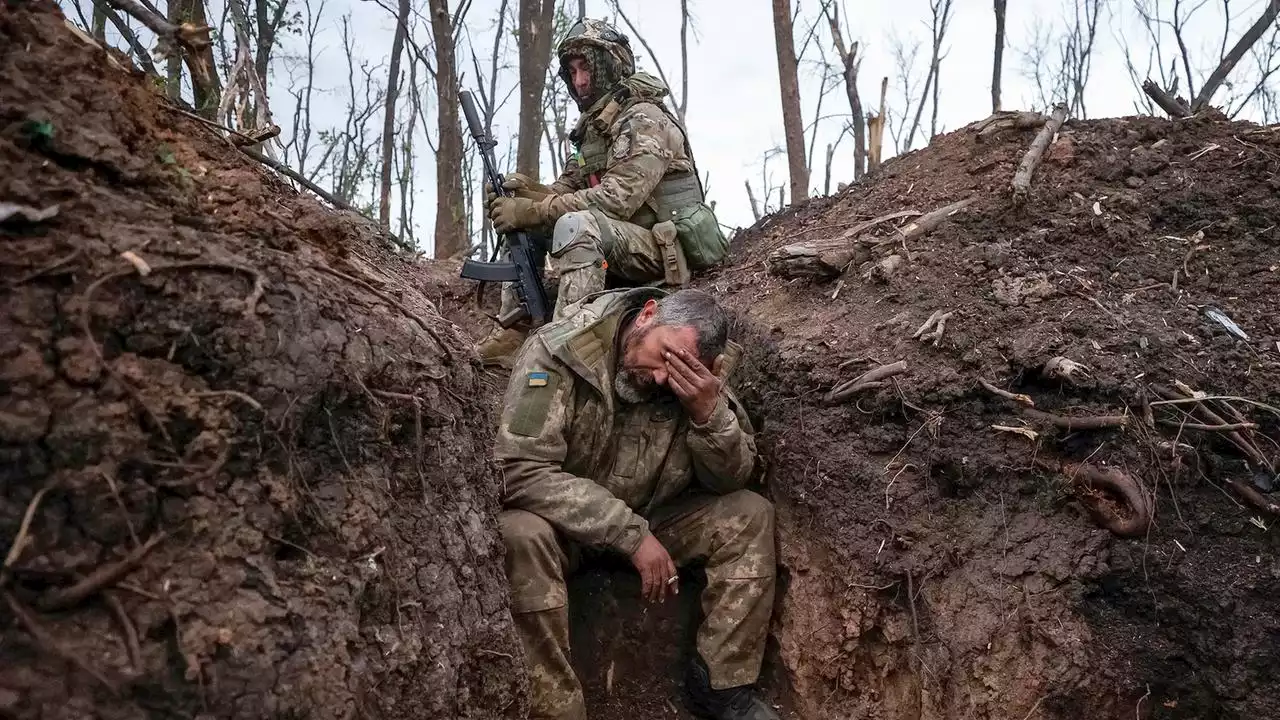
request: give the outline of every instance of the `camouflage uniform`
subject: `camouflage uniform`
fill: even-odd
[[[512,609],[530,665],[533,718],[584,719],[581,687],[569,663],[568,615],[565,576],[576,568],[580,547],[608,548],[630,556],[651,532],[662,542],[677,565],[705,559],[708,583],[702,598],[705,620],[697,632],[697,650],[709,667],[712,687],[727,688],[754,683],[759,673],[774,596],[775,556],[773,507],[766,499],[743,488],[753,472],[756,451],[750,422],[732,393],[727,388],[706,424],[694,424],[676,401],[628,405],[618,401],[613,390],[619,331],[627,313],[664,294],[662,290],[644,288],[601,294],[567,308],[566,317],[539,329],[520,350],[507,392],[494,453],[505,475],[504,508],[498,519],[507,549],[506,568],[512,591]]]
[[[558,179],[544,189],[550,193],[537,204],[538,229],[550,230],[550,271],[561,279],[554,318],[562,317],[564,308],[589,294],[605,289],[607,272],[633,286],[655,283],[681,285],[688,280],[688,265],[671,220],[679,210],[704,204],[704,195],[683,126],[663,103],[669,89],[652,75],[635,72],[633,55],[626,39],[603,22],[583,19],[558,46],[562,76],[568,84],[569,59],[581,57],[590,65],[597,97],[580,99],[582,114],[570,137],[576,148]],[[503,286],[501,314],[507,314],[518,301],[510,284]]]

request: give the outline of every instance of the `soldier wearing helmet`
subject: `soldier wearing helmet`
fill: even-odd
[[[652,603],[677,590],[676,564],[703,560],[708,581],[701,598],[705,614],[686,674],[686,705],[699,717],[715,720],[779,720],[753,689],[760,671],[774,597],[776,558],[772,504],[744,488],[755,470],[755,447],[749,419],[722,381],[729,371],[728,317],[709,295],[692,289],[669,294],[654,287],[604,293],[607,274],[626,284],[684,285],[689,270],[720,262],[728,245],[704,196],[682,124],[662,103],[667,88],[650,76],[636,72],[628,39],[603,22],[583,19],[558,45],[559,72],[583,113],[571,135],[577,151],[550,187],[514,174],[505,182],[516,196],[492,200],[491,217],[498,231],[551,229],[550,259],[561,280],[554,321],[540,328],[517,353],[494,448],[504,476],[503,511],[499,514],[514,620],[529,664],[531,719],[586,720],[581,685],[570,664],[566,578],[586,549],[628,556],[642,577],[642,591]]]
[[[563,317],[566,307],[606,287],[606,281],[615,286],[663,285],[677,288],[687,283],[690,271],[714,265],[724,258],[728,243],[705,197],[684,127],[663,101],[669,90],[660,80],[637,70],[629,39],[603,21],[584,19],[575,24],[558,45],[559,73],[582,114],[570,136],[575,148],[559,178],[548,186],[519,174],[508,175],[505,184],[515,197],[490,197],[490,217],[500,233],[522,228],[549,237],[550,267],[560,280],[554,317]],[[507,366],[528,329],[496,330],[477,348],[485,362]],[[503,286],[503,315],[517,302],[510,286]]]

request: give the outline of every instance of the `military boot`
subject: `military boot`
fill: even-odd
[[[724,689],[712,689],[708,668],[701,657],[695,652],[685,680],[685,706],[694,716],[706,720],[780,720],[780,716],[758,696],[753,686],[747,685]]]
[[[527,330],[497,327],[484,339],[475,346],[484,366],[500,366],[508,370],[513,367],[516,355],[526,338]]]

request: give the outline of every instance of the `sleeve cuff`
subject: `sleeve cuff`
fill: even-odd
[[[725,398],[722,394],[717,400],[717,404],[706,423],[700,424],[691,420],[691,427],[700,432],[712,434],[724,431],[730,428],[736,417],[729,407]]]
[[[633,513],[632,517],[616,540],[612,543],[612,547],[619,552],[628,556],[634,554],[645,537],[651,534],[647,520],[637,514]]]

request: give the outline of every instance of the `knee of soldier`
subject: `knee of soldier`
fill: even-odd
[[[584,258],[604,257],[599,247],[600,231],[598,222],[590,211],[576,211],[564,214],[556,221],[553,232],[550,254],[556,258],[561,259],[580,255]]]
[[[553,527],[544,519],[536,514],[521,510],[503,510],[498,516],[500,531],[507,550],[508,564],[554,552],[557,546],[557,541]]]
[[[738,490],[723,497],[725,514],[733,520],[732,524],[740,529],[741,534],[753,537],[767,537],[771,540],[774,534],[775,520],[774,506],[769,500],[754,492],[747,490]]]

